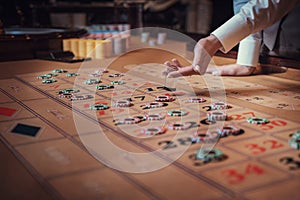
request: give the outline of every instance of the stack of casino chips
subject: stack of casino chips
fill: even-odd
[[[208,120],[213,121],[225,121],[227,119],[227,115],[225,109],[227,109],[229,107],[226,103],[222,102],[215,102],[217,103],[212,103],[211,106],[210,106],[213,111],[211,111],[207,112],[207,116]]]
[[[290,147],[294,149],[298,149],[299,151],[300,147],[300,130],[299,130],[295,132],[291,137],[289,141],[289,143]]]
[[[125,53],[129,46],[130,35],[129,26],[125,24],[123,26],[122,24],[116,25],[113,24],[109,25],[97,25],[91,27],[87,27],[88,34],[81,38],[72,38],[63,40],[63,51],[71,51],[75,56],[84,57],[90,57],[94,59],[102,59],[109,58],[115,55],[119,55]]]

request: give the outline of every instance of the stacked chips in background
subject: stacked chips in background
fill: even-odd
[[[119,55],[126,52],[129,47],[130,31],[130,24],[111,24],[107,25],[95,25],[88,27],[84,27],[87,29],[88,33],[85,37],[79,38],[63,39],[63,51],[71,51],[75,56],[84,57],[90,57],[96,59],[102,59],[111,57],[115,55]]]

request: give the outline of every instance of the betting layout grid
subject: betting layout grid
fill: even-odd
[[[287,175],[283,173],[288,169],[290,174],[297,174],[297,152],[291,150],[284,142],[289,137],[292,131],[298,128],[296,123],[265,114],[231,105],[231,108],[227,110],[230,122],[243,128],[245,132],[239,136],[230,136],[225,138],[221,138],[217,146],[225,153],[226,157],[219,162],[205,163],[194,159],[195,150],[199,148],[199,144],[193,144],[176,163],[184,169],[189,171],[192,168],[192,174],[204,178],[199,174],[204,174],[204,176],[214,180],[218,178],[211,174],[215,174],[219,177],[223,177],[224,180],[217,181],[221,187],[224,186],[230,191],[229,187],[235,191],[247,191],[260,185],[273,185],[269,182],[263,182],[259,179],[259,184],[254,182],[258,177],[273,176],[280,180],[287,178]],[[183,133],[184,137],[180,138],[176,141],[172,141],[172,131],[168,129],[168,133],[146,139],[141,142],[154,149],[161,147],[170,152],[178,150],[179,146],[190,145],[190,137]],[[59,87],[64,88],[72,86],[72,78],[61,77],[58,82],[63,82],[59,85],[51,84],[40,84],[40,82],[33,78],[37,75],[26,75],[21,77],[22,80],[29,81],[31,86],[41,89],[41,91],[45,91],[54,98],[57,98],[57,92]],[[133,98],[142,101],[148,98],[151,102],[155,96],[160,95],[170,94],[170,91],[155,91],[159,85],[148,84],[140,91],[133,95]],[[205,130],[205,125],[209,124],[205,118],[205,113],[210,107],[209,97],[206,102],[202,104],[199,108],[203,115],[201,122],[195,124],[200,126],[193,126],[194,129]],[[258,116],[270,118],[270,123],[266,125],[251,125],[244,121],[249,116]],[[118,126],[113,122],[113,118],[99,110],[98,117],[106,124],[118,132]],[[110,90],[105,90],[99,96],[99,101],[109,101],[113,94]],[[140,114],[145,102],[135,103],[138,105],[137,109],[132,109],[134,114]],[[114,71],[110,70],[107,77],[102,77],[103,81],[108,83],[116,79],[108,76]],[[90,112],[88,103],[83,101],[83,106],[86,110],[86,112]],[[70,100],[58,98],[58,100],[70,105]],[[248,162],[247,156],[256,157],[252,162]],[[281,163],[280,167],[273,167],[274,161]],[[58,110],[52,110],[52,114],[65,113]],[[272,159],[273,154],[279,152],[281,156]],[[133,139],[141,141],[136,136],[142,134],[138,131]],[[221,168],[222,174],[214,173],[210,172],[214,169],[219,172]],[[178,106],[174,103],[174,110]],[[15,87],[10,89],[15,90],[19,90]],[[150,87],[154,91],[148,91]],[[170,122],[174,121],[167,117]],[[253,138],[250,141],[245,139]],[[238,171],[243,168],[245,171]],[[62,118],[62,114],[57,118]],[[286,131],[286,135],[281,133]],[[191,119],[187,118],[188,122]],[[236,153],[240,151],[243,153]],[[189,167],[182,167],[186,165]],[[266,132],[267,134],[261,134]]]
[[[263,85],[256,82],[250,82],[239,79],[233,79],[229,77],[222,77],[222,81],[227,91],[227,96],[243,100],[254,104],[263,105],[267,107],[279,109],[296,110],[300,110],[300,95],[299,84],[297,81],[289,80],[285,79],[284,81],[289,82],[285,88],[274,88],[270,86]],[[207,87],[207,84],[204,80],[194,79],[194,77],[187,77],[178,83],[184,85],[188,82],[192,87],[202,89]],[[136,72],[140,74],[143,73],[148,75],[146,76],[151,76],[155,77],[159,76],[159,65],[153,65],[149,71],[145,71],[141,68],[135,68]],[[217,78],[210,77],[211,85],[218,87],[215,83],[219,83],[220,80]],[[268,77],[270,82],[274,82],[273,77]],[[256,89],[254,93],[253,94],[253,89]],[[211,63],[212,67],[214,67]],[[211,75],[207,75],[208,77]]]

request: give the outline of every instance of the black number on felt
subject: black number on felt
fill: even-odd
[[[200,121],[200,123],[204,125],[209,125],[214,124],[217,122],[215,121],[211,121],[206,118]]]
[[[190,127],[189,128],[201,127],[200,126],[200,125],[195,122],[188,122],[186,123],[190,123]]]
[[[186,137],[184,138],[180,138],[176,140],[178,141],[180,145],[188,145],[192,144],[192,141],[190,137]]]
[[[137,99],[141,99],[139,100],[142,101],[145,99],[145,96],[136,96],[133,98]]]
[[[164,146],[163,146],[162,150],[163,148],[163,150],[175,148],[178,146],[172,141],[167,140],[165,141],[161,141],[157,144],[160,146],[164,144],[166,145]]]
[[[160,86],[156,88],[159,89],[165,90],[171,92],[172,91],[176,91],[176,88],[171,88],[164,86]]]
[[[299,170],[300,168],[300,160],[294,160],[294,158],[292,157],[282,157],[284,158],[280,158],[279,161],[285,165],[288,165],[289,166],[289,170]],[[300,157],[300,154],[297,156]]]
[[[202,109],[206,109],[206,111],[211,111],[212,110],[211,106],[203,106]]]

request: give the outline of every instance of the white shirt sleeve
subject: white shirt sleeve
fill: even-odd
[[[259,58],[262,34],[261,32],[257,32],[250,35],[243,39],[239,44],[239,48],[238,52],[237,59],[236,63],[241,65],[248,66],[257,66]]]
[[[211,34],[217,37],[223,46],[220,50],[226,53],[230,50],[236,45],[243,39],[251,34],[262,30],[278,21],[300,2],[300,0],[252,0],[244,5],[241,9],[239,13],[235,15],[221,26],[213,32]]]

